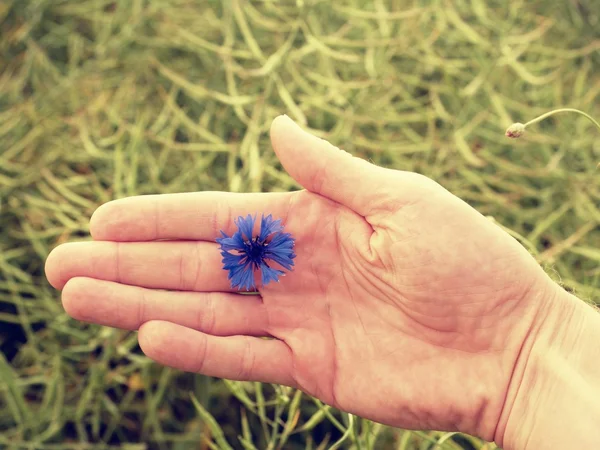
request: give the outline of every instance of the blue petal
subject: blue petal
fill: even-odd
[[[290,233],[279,233],[275,235],[269,244],[269,247],[274,248],[293,248],[295,241],[292,237]]]
[[[254,225],[256,218],[251,216],[252,215],[248,215],[245,219],[241,216],[237,218],[236,224],[238,228],[240,233],[243,235],[242,238],[245,236],[247,242],[248,241],[252,240],[252,236]]]
[[[239,285],[240,288],[244,288],[247,291],[251,290],[256,288],[254,280],[254,272],[249,264],[247,268],[241,271],[241,275]]]
[[[236,255],[224,252],[221,252],[223,257],[222,261],[224,264],[224,270],[229,270],[234,268],[240,265],[246,264],[246,255]]]
[[[255,288],[254,277],[254,272],[251,265],[249,261],[244,264],[240,264],[230,269],[229,274],[229,279],[231,280],[231,284],[232,288],[243,288],[247,290],[253,289]]]
[[[261,265],[261,281],[263,285],[267,285],[271,281],[279,282],[278,276],[285,274],[282,271],[274,269],[270,267],[265,264]]]
[[[277,263],[283,267],[288,270],[292,270],[294,263],[292,259],[296,255],[287,256],[289,255],[282,256],[275,254],[270,254],[265,257]]]
[[[229,237],[222,232],[221,232],[224,236],[224,237],[216,239],[216,242],[220,244],[222,250],[226,251],[235,250],[240,251],[244,251],[245,249],[244,241],[240,232],[241,231],[237,231],[232,237]]]
[[[288,270],[290,270],[294,264],[293,260],[296,256],[293,250],[295,242],[289,233],[278,233],[273,239],[266,248],[265,257],[276,262]]]
[[[261,226],[259,238],[260,241],[263,242],[267,239],[268,236],[274,233],[279,232],[284,229],[280,219],[276,220],[273,220],[272,215],[268,215],[265,219],[264,214],[261,219]]]

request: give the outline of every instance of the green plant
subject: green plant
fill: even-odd
[[[232,448],[266,448],[273,442],[291,449],[324,448],[343,438],[341,448],[386,449],[495,448],[475,438],[433,431],[394,430],[341,414],[297,392],[276,386],[208,379],[155,366],[140,353],[134,333],[86,325],[65,317],[58,294],[48,287],[43,272],[45,257],[58,243],[89,238],[88,219],[98,205],[129,195],[199,190],[278,191],[298,188],[281,168],[270,149],[267,131],[272,118],[284,112],[352,153],[388,167],[419,172],[434,179],[524,240],[552,276],[590,302],[600,298],[600,238],[596,231],[600,218],[600,185],[593,169],[595,136],[576,123],[558,122],[552,134],[533,134],[525,141],[509,146],[499,132],[518,115],[534,117],[564,101],[599,116],[600,78],[595,0],[521,2],[420,0],[331,2],[313,0],[276,2],[141,0],[10,0],[0,2],[0,350],[0,447],[17,449],[134,448],[214,448],[218,432],[190,399],[192,394],[212,417]]]

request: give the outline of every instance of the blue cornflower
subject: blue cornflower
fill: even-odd
[[[280,219],[274,221],[271,215],[261,217],[260,233],[253,238],[252,234],[256,218],[249,215],[245,218],[240,216],[235,222],[238,229],[231,237],[221,231],[222,238],[217,238],[216,242],[220,244],[221,253],[223,257],[224,269],[229,271],[228,277],[232,288],[246,289],[255,288],[254,275],[254,270],[261,270],[261,285],[266,285],[272,280],[278,282],[279,276],[284,275],[283,271],[270,267],[267,260],[274,261],[287,270],[292,270],[293,260],[296,256],[293,250],[295,241],[290,234],[282,232],[283,226]]]

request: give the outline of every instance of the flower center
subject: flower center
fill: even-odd
[[[252,262],[256,264],[260,264],[263,260],[264,250],[265,246],[263,242],[259,242],[258,237],[250,241],[245,241],[246,249],[246,253]]]

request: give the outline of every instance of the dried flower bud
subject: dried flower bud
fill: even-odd
[[[525,131],[525,125],[521,123],[514,123],[507,129],[505,135],[510,138],[518,138],[522,136]]]

